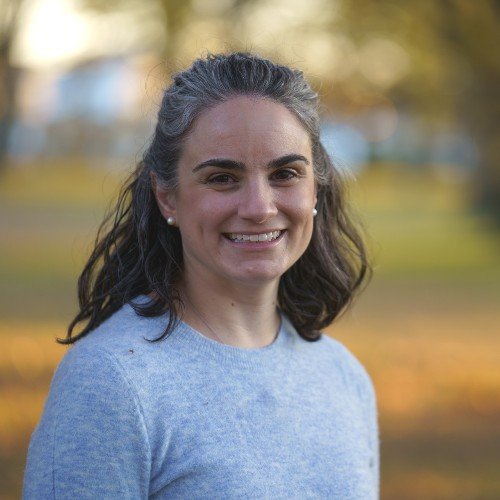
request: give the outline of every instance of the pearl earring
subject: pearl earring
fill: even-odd
[[[316,216],[318,212],[316,208],[313,208],[313,212],[312,210],[313,214],[313,218],[314,217]]]
[[[173,217],[171,216],[167,218],[167,224],[170,226],[174,226],[176,222],[176,219]]]

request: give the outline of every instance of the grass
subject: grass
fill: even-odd
[[[500,292],[499,236],[487,230],[487,221],[468,211],[466,186],[445,182],[430,171],[414,172],[405,177],[396,166],[375,166],[363,174],[354,189],[356,204],[367,222],[378,266],[373,282],[351,311],[327,331],[344,342],[362,361],[373,378],[377,391],[380,415],[382,462],[382,499],[500,499],[500,339],[498,335]],[[9,169],[0,181],[0,499],[19,498],[27,444],[41,412],[54,369],[66,349],[53,343],[56,336],[61,336],[76,307],[75,282],[108,201],[123,175],[74,164]]]

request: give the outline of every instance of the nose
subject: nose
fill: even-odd
[[[240,193],[240,198],[238,208],[238,214],[241,218],[254,223],[263,223],[267,221],[272,217],[277,214],[277,209],[275,202],[273,189],[265,179],[260,178],[247,181]]]

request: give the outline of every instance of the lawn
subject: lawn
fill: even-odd
[[[342,341],[364,362],[376,385],[380,412],[382,467],[381,495],[383,499],[500,499],[500,322],[500,237],[488,230],[488,221],[468,210],[469,194],[464,183],[451,182],[428,170],[414,170],[403,175],[398,166],[377,165],[364,172],[352,189],[356,204],[366,224],[377,265],[372,283],[350,311],[326,332]],[[43,165],[9,169],[0,180],[0,499],[19,498],[27,443],[41,412],[53,371],[66,348],[54,344],[54,337],[61,336],[76,307],[75,282],[105,208],[124,173],[102,171],[76,163],[61,165]]]

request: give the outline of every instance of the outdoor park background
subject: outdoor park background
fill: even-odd
[[[251,49],[304,69],[322,96],[325,143],[351,177],[352,197],[367,229],[376,266],[373,282],[354,307],[327,332],[345,343],[364,362],[377,388],[381,429],[381,499],[500,499],[500,59],[500,6],[496,0],[470,1],[272,0],[124,0],[0,0],[0,499],[19,498],[27,444],[42,410],[52,374],[66,348],[55,344],[76,311],[76,281],[107,205],[142,153],[150,133],[167,69],[180,68],[204,50]]]

